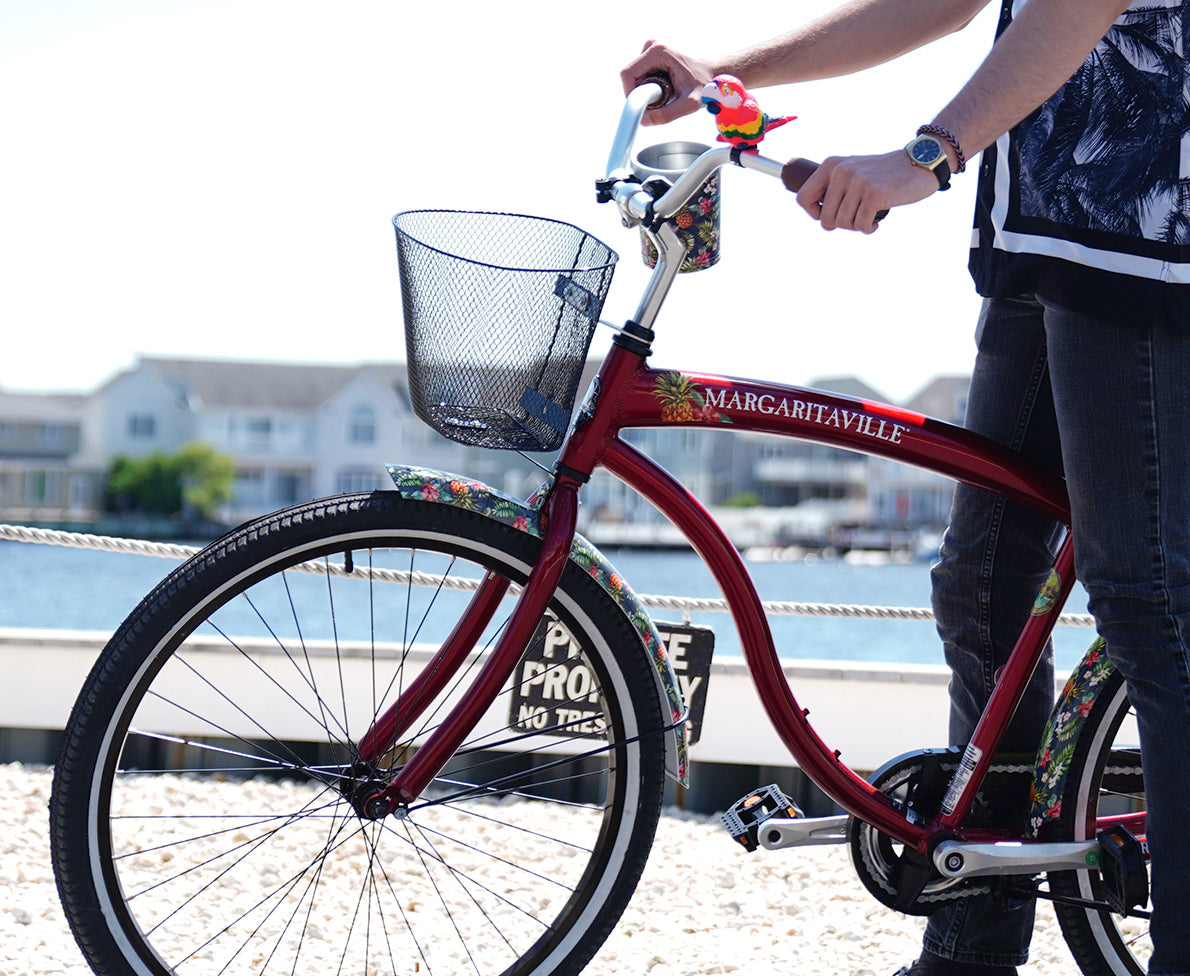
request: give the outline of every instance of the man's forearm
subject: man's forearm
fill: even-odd
[[[1030,0],[967,84],[934,120],[955,134],[968,156],[985,148],[1040,106],[1070,78],[1129,4],[1127,0]]]
[[[734,74],[748,87],[802,82],[849,74],[890,60],[964,27],[989,0],[854,0],[810,23],[781,36],[725,57],[716,67],[716,71]]]

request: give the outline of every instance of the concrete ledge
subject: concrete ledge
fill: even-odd
[[[784,669],[799,706],[810,710],[810,719],[822,739],[855,769],[871,771],[904,751],[946,744],[948,669],[944,666],[900,665],[800,660],[787,662]],[[61,730],[93,662],[110,635],[101,632],[0,628],[0,726],[15,729]],[[724,658],[713,663],[702,737],[690,753],[695,762],[791,767],[795,764],[766,718],[742,659]]]

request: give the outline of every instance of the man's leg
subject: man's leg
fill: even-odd
[[[1127,329],[1053,308],[1047,311],[1048,342],[1055,402],[1062,431],[1063,454],[1072,506],[1076,567],[1113,664],[1124,674],[1139,725],[1146,785],[1147,835],[1152,861],[1151,974],[1190,974],[1190,858],[1180,821],[1190,813],[1190,337],[1152,322]]]
[[[970,486],[958,485],[939,560],[932,573],[934,610],[947,661],[951,668],[950,745],[965,746],[995,685],[997,671],[1005,662],[1054,561],[1051,544],[1059,527],[1048,517]],[[1016,299],[985,302],[977,337],[978,353],[968,401],[966,427],[1026,454],[1043,467],[1060,469],[1058,436],[1049,381],[1042,307],[1032,300]],[[930,917],[923,942],[927,955],[969,966],[1014,966],[1025,962],[1034,915],[1031,901],[1009,905],[992,895],[960,899]],[[1052,706],[1054,687],[1052,655],[1045,655],[1002,745],[1002,752],[1034,752]],[[1019,806],[1022,824],[1025,816],[1024,798],[1005,798],[1010,808]]]

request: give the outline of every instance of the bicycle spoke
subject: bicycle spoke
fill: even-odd
[[[542,873],[534,871],[509,859],[467,843],[452,835],[448,835],[413,821],[414,824],[421,833],[436,836],[445,841],[449,841],[467,850],[484,855],[497,863],[514,871],[524,872],[548,883],[569,890],[568,886],[561,882]],[[525,833],[540,838],[565,843],[564,839],[538,833],[524,829]],[[578,851],[590,851],[577,845],[569,844],[569,846]]]
[[[220,698],[230,705],[268,740],[275,743],[294,757],[293,768],[302,768],[303,764],[299,756],[288,746],[269,731],[224,692],[213,684],[183,658],[175,658],[180,664],[191,672]],[[151,691],[149,695],[165,704],[172,706],[182,713],[207,724],[214,730],[249,745],[255,744],[241,735],[233,732],[206,717],[155,691]],[[282,762],[278,757],[274,757],[275,761]]]
[[[523,915],[542,925],[543,930],[549,927],[523,907],[496,893],[453,866],[439,853],[432,840],[427,837],[426,841],[431,855],[456,882],[464,893],[480,912],[485,921],[511,949],[512,944],[507,937],[495,923],[489,913],[465,882],[470,881],[474,886],[496,898]],[[424,836],[426,834],[416,822],[410,822],[409,826]]]
[[[580,845],[562,836],[546,834],[521,824],[512,824],[487,816],[474,807],[469,807],[451,804],[452,809],[467,817],[485,821],[528,836],[560,843],[574,850],[586,853],[591,853],[591,848]],[[581,804],[575,803],[570,806],[594,812],[599,809],[589,804]],[[506,862],[512,867],[519,868],[514,862]]]
[[[296,616],[296,608],[293,607],[295,628],[298,632],[298,638],[301,643],[308,670],[304,672],[290,653],[286,645],[249,596],[245,593],[244,598],[276,643],[279,650],[292,664],[314,696],[322,715],[320,724],[330,734],[330,728],[327,717],[328,711],[322,697],[318,692],[308,649],[301,637],[300,625]],[[301,708],[300,703],[275,679],[258,664],[248,657],[249,663],[254,664],[259,671],[263,675]],[[351,741],[347,731],[335,718],[341,734],[340,742],[346,744]],[[213,623],[211,625],[230,645],[235,646],[233,641]]]
[[[129,729],[128,737],[140,737],[173,744],[216,754],[254,761],[255,765],[247,767],[203,767],[205,772],[212,773],[277,771],[316,772],[343,767],[314,766],[307,764],[286,762],[275,756],[262,756],[221,747],[208,742],[138,729]],[[189,771],[185,766],[180,769],[160,769],[156,770],[134,769],[119,769],[121,775],[143,775],[148,773]],[[233,738],[238,738],[220,727],[211,727]],[[245,745],[253,746],[258,743],[241,739]],[[179,707],[166,699],[156,696],[168,704]],[[190,716],[201,719],[199,715],[187,711]]]
[[[273,899],[277,892],[299,881],[313,865],[319,871],[325,858],[352,838],[339,838],[338,843],[327,845],[314,860],[269,892],[257,902],[227,923],[216,934],[189,953],[185,958],[191,958],[209,946],[224,934],[232,929],[263,904]],[[204,890],[212,886],[224,876],[226,872],[204,886]],[[345,816],[342,820],[344,830],[350,821]]]
[[[247,849],[247,853],[236,859],[205,887],[217,882],[230,870],[241,865],[247,858],[269,840],[274,838],[283,828],[305,818],[300,810],[298,813],[274,819],[281,821],[276,827],[252,838],[248,838],[214,856],[190,865],[183,870],[159,881],[153,886],[128,894],[129,901],[141,897],[147,893],[234,855],[238,852]],[[125,855],[125,857],[140,857],[144,852],[138,851],[133,855]],[[242,832],[246,825],[238,825],[235,829],[237,833]],[[190,842],[188,839],[180,841],[172,846]],[[210,836],[218,836],[221,832],[216,832]]]
[[[300,816],[291,814],[262,818],[257,814],[253,820],[248,815],[216,814],[207,815],[202,819],[235,820],[244,820],[222,829],[175,839],[155,846],[139,847],[136,851],[123,854],[113,854],[113,861],[144,856],[153,853],[190,844],[213,840],[229,833],[242,831],[263,826],[267,824],[279,822],[284,826],[294,823],[299,819],[307,819],[329,816],[321,811],[314,812],[303,812]],[[180,818],[176,815],[157,814],[147,815],[119,814],[111,818],[114,823],[133,821],[195,819],[190,817]],[[338,801],[326,805],[325,810],[335,810]],[[204,865],[194,865],[190,870]]]

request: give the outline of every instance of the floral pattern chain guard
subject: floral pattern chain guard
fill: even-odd
[[[688,785],[688,763],[685,727],[682,721],[686,708],[677,678],[657,629],[631,589],[602,553],[583,537],[576,534],[569,559],[592,576],[624,612],[637,631],[656,671],[663,709],[675,725],[667,735],[667,767],[671,776],[683,785]],[[541,505],[549,484],[543,486],[527,501],[522,501],[475,480],[431,469],[402,465],[385,465],[398,491],[404,498],[441,504],[472,511],[539,538],[543,537]]]

